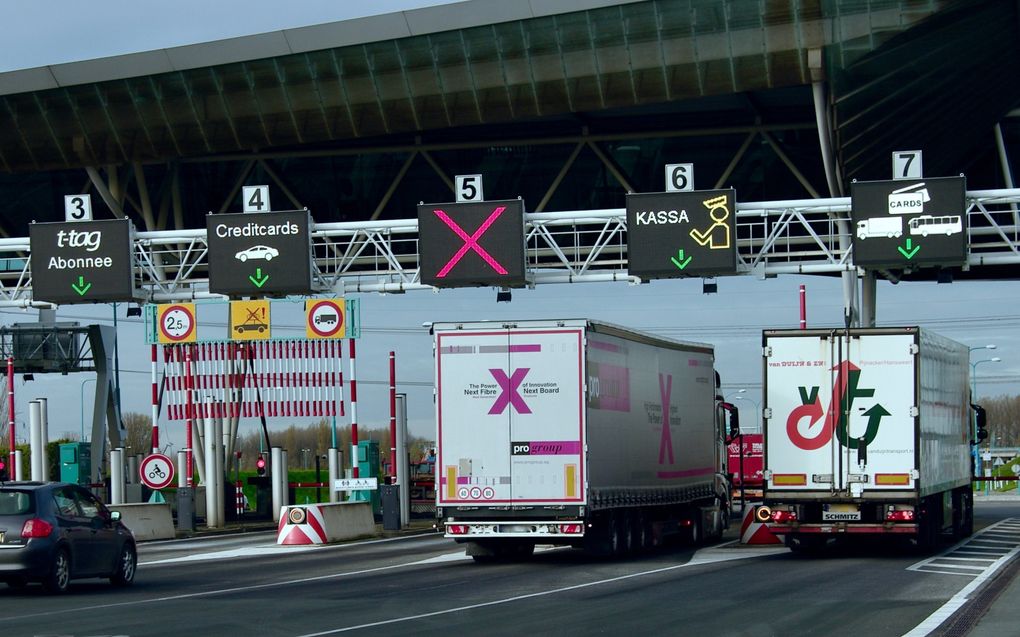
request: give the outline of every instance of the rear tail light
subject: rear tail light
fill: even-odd
[[[49,536],[53,530],[53,526],[47,521],[38,518],[34,518],[26,521],[23,526],[21,533],[22,539],[39,538],[44,538]]]
[[[560,524],[558,527],[559,533],[564,534],[578,534],[582,533],[582,524]]]
[[[886,518],[887,521],[900,522],[911,522],[915,520],[915,512],[912,510],[899,510],[891,509],[887,511]]]
[[[758,522],[765,523],[769,521],[771,517],[772,513],[770,508],[766,506],[761,506],[756,509],[755,513],[755,517]]]
[[[466,535],[468,532],[468,526],[459,524],[448,524],[446,528],[448,533],[452,535]]]
[[[777,523],[785,523],[792,522],[797,520],[797,515],[795,511],[783,510],[775,510],[771,512],[771,521]]]

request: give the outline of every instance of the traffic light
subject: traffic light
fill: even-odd
[[[0,456],[0,481],[4,481],[8,480],[6,466],[6,461]]]
[[[256,470],[259,477],[266,475],[266,459],[261,453],[256,460]]]

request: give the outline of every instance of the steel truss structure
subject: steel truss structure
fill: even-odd
[[[829,274],[855,270],[851,248],[849,236],[839,234],[839,227],[850,228],[850,197],[838,198],[745,203],[737,203],[738,274],[762,277],[783,274]],[[367,292],[396,293],[434,288],[419,282],[417,220],[403,220],[316,224],[312,233],[314,257],[313,291],[316,295]],[[527,213],[525,234],[529,285],[618,281],[641,282],[627,273],[627,229],[625,208],[600,210]],[[158,302],[223,297],[208,292],[206,230],[137,232],[133,245],[137,301]],[[969,257],[965,269],[1020,264],[1020,189],[968,191]],[[44,303],[33,301],[29,238],[0,239],[0,306],[38,306]]]

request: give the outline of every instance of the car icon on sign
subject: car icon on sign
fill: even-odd
[[[275,248],[264,245],[257,245],[236,253],[235,258],[245,263],[248,259],[263,259],[268,262],[274,258],[279,256],[279,251]]]
[[[242,333],[248,331],[256,331],[262,334],[266,329],[267,325],[265,323],[257,322],[253,321],[238,325],[234,328],[236,331]]]

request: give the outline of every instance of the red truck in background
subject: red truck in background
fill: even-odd
[[[740,494],[740,489],[743,485],[745,499],[758,500],[762,497],[763,490],[764,446],[764,436],[760,433],[743,434],[731,439],[727,446],[728,456],[728,466],[731,470],[731,480],[734,498],[738,498]],[[741,444],[743,445],[743,458],[740,450]]]

